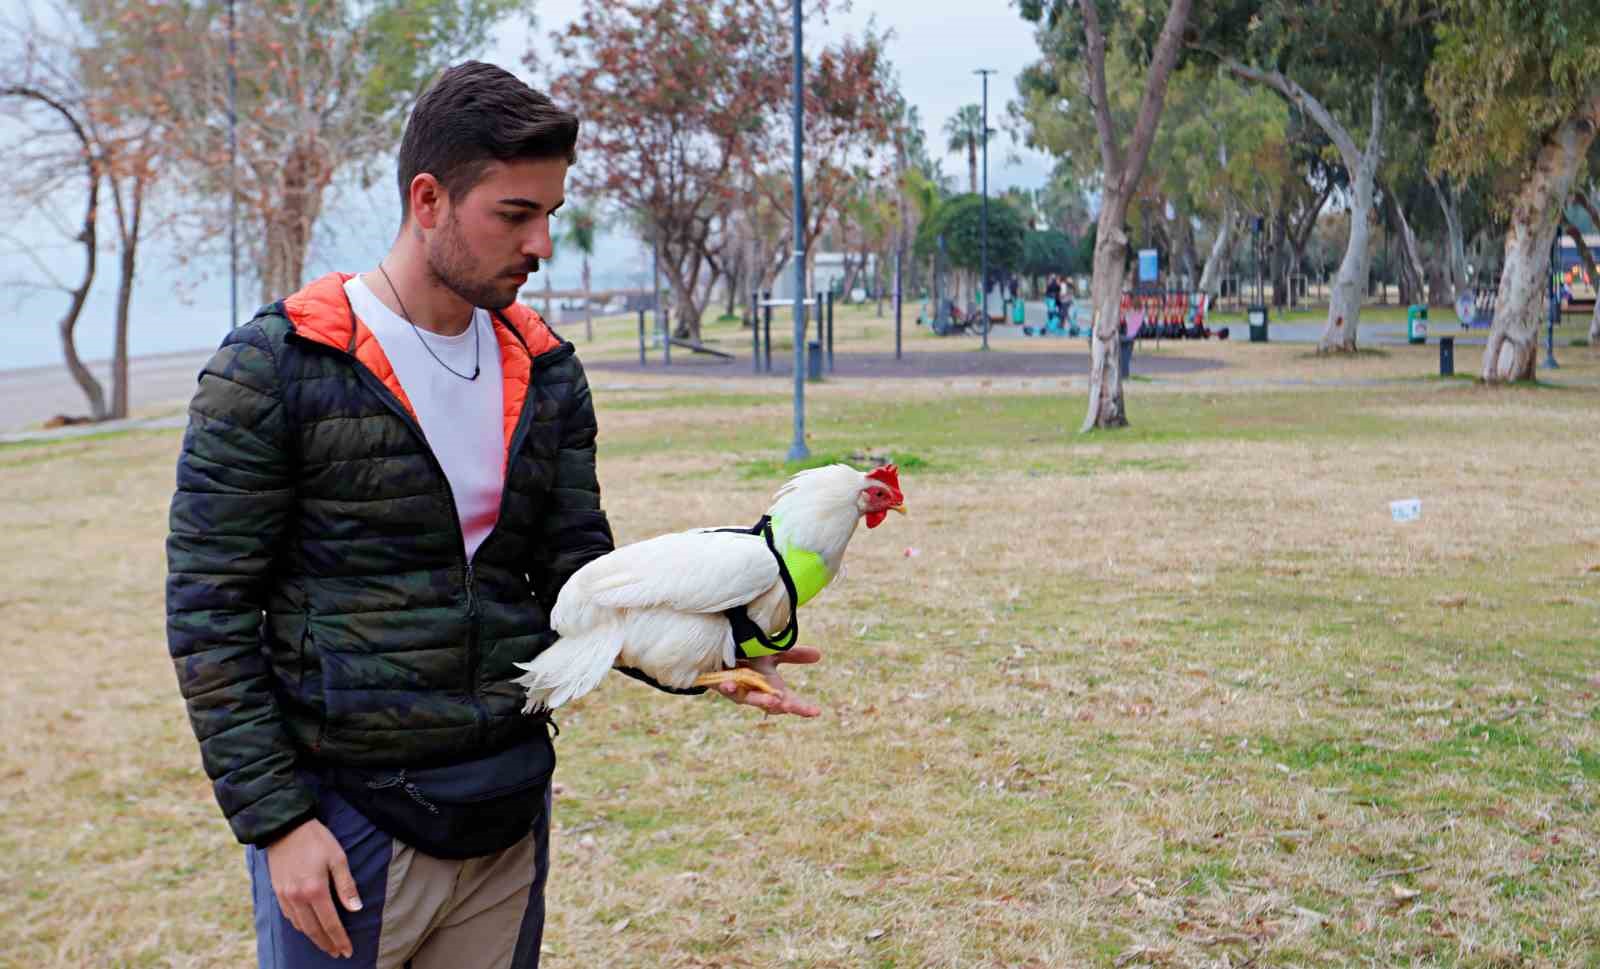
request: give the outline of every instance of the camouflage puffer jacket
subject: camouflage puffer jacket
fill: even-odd
[[[573,352],[530,309],[514,304],[494,322],[504,381],[505,482],[499,521],[469,563],[449,485],[376,338],[351,312],[340,274],[329,274],[232,332],[201,373],[178,463],[168,542],[167,618],[169,648],[216,797],[241,843],[264,844],[314,813],[315,799],[294,773],[308,762],[419,767],[460,762],[505,748],[546,727],[522,713],[514,663],[534,656],[553,641],[547,614],[562,583],[583,564],[613,548],[595,474],[596,422],[585,376]]]

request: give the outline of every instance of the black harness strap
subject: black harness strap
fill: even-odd
[[[761,535],[774,558],[790,604],[790,616],[787,626],[774,636],[770,636],[748,616],[747,608],[743,605],[734,606],[724,612],[731,625],[734,643],[743,655],[741,644],[752,639],[768,650],[779,652],[788,651],[798,640],[798,598],[796,588],[785,561],[775,545],[770,516],[763,516],[751,529],[717,529],[718,532]],[[779,646],[786,638],[788,643]]]
[[[789,622],[776,636],[768,636],[760,626],[749,618],[746,607],[741,605],[723,611],[731,626],[736,649],[743,655],[740,644],[753,639],[765,648],[777,652],[786,651],[798,641],[798,598],[796,588],[783,557],[777,550],[769,516],[764,516],[749,529],[729,528],[711,530],[720,533],[759,535],[763,537],[778,566],[779,575],[789,599],[791,610]],[[630,667],[616,667],[617,671],[665,692],[678,695],[696,695],[706,692],[706,687],[675,688],[662,684],[643,671]],[[778,645],[787,638],[787,645]]]
[[[706,692],[707,687],[703,686],[684,688],[677,688],[664,685],[642,671],[632,667],[615,667],[617,671],[667,693],[678,695],[698,695]]]

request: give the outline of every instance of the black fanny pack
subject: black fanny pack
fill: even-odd
[[[424,853],[441,859],[458,860],[492,854],[510,847],[529,834],[545,809],[546,788],[555,766],[555,754],[549,737],[542,733],[527,741],[487,757],[450,766],[421,769],[376,768],[326,765],[317,770],[320,776],[378,829]]]

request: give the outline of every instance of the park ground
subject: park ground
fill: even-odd
[[[1047,377],[830,380],[809,391],[810,449],[820,457],[895,457],[912,515],[856,535],[844,579],[806,610],[804,630],[825,661],[794,676],[826,712],[815,721],[764,719],[714,698],[672,698],[616,676],[561,717],[547,967],[1580,966],[1600,954],[1600,518],[1589,505],[1600,460],[1600,355],[1570,346],[1543,385],[1499,390],[1437,376],[1433,344],[1318,360],[1306,346],[1228,342],[1140,348],[1140,354],[1220,360],[1222,368],[1138,377],[1128,385],[1129,430],[1080,436],[1082,371]],[[165,428],[0,448],[0,966],[242,966],[253,956],[244,861],[212,803],[163,647],[163,537],[180,431]],[[586,354],[601,424],[600,477],[619,542],[690,526],[753,522],[782,478],[791,422],[786,382],[695,368],[693,377],[628,371],[633,321],[606,321]],[[841,309],[838,353],[890,347],[888,322]],[[908,325],[914,351],[972,353],[976,339],[937,340]],[[1420,498],[1421,519],[1397,524],[1390,501]],[[994,354],[1036,352],[1035,342],[996,338]],[[739,350],[745,339],[725,323],[710,335]]]

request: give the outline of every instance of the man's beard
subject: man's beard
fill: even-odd
[[[460,232],[460,225],[452,212],[434,242],[427,246],[427,264],[431,273],[442,285],[473,306],[495,311],[503,310],[516,300],[517,288],[510,279],[498,274],[486,277],[481,275]],[[521,267],[507,267],[506,272],[518,271],[537,272],[540,260],[530,256],[528,262]]]

